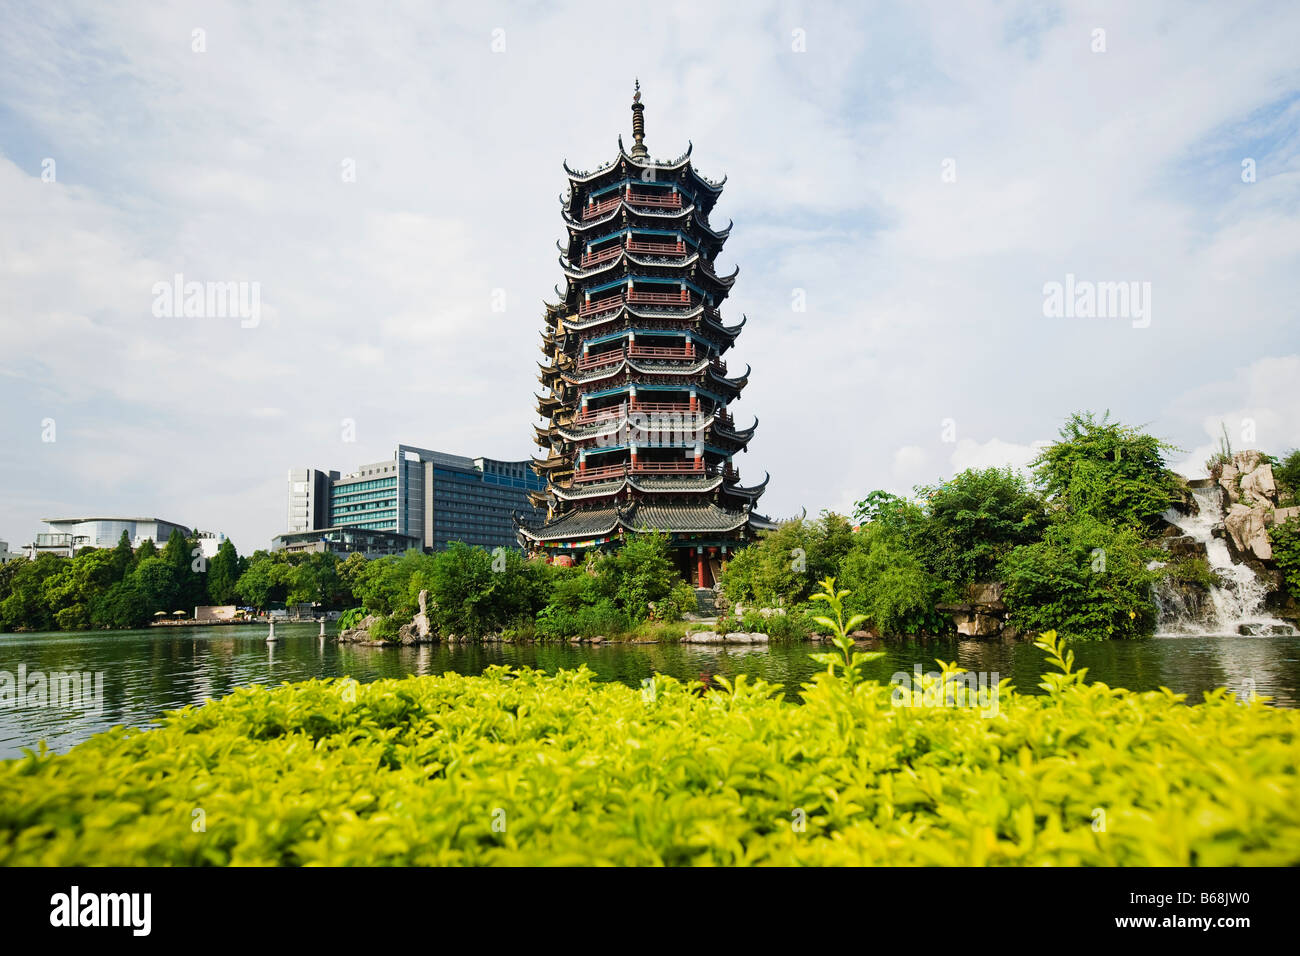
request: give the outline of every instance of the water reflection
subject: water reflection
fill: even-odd
[[[741,672],[783,687],[787,697],[797,697],[800,685],[818,668],[809,658],[810,645],[551,645],[425,645],[409,648],[368,648],[320,641],[317,625],[279,625],[275,644],[258,627],[226,627],[35,635],[0,635],[0,670],[16,674],[21,663],[30,671],[104,672],[104,710],[98,714],[53,707],[0,708],[0,757],[14,757],[43,738],[60,753],[94,733],[117,724],[143,726],[163,712],[228,694],[238,686],[348,675],[362,681],[413,674],[478,673],[492,664],[534,667],[549,671],[586,665],[602,680],[620,681],[634,687],[655,671],[693,682],[705,673],[733,677]],[[1300,705],[1300,636],[1250,637],[1232,635],[1157,638],[1141,642],[1107,642],[1074,646],[1078,666],[1088,668],[1088,679],[1144,691],[1164,685],[1198,701],[1202,692],[1223,685],[1238,692],[1249,679],[1259,694],[1273,696],[1280,706]],[[936,659],[955,661],[966,670],[996,672],[1022,691],[1037,693],[1045,655],[1033,646],[943,640],[876,645],[887,656],[865,668],[869,677],[886,682],[898,671],[937,669]]]

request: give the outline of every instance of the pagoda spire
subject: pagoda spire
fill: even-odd
[[[645,134],[644,113],[645,106],[641,101],[639,78],[636,78],[632,108],[633,135],[635,142],[630,154],[632,157],[640,159],[648,158],[648,151],[643,142]]]

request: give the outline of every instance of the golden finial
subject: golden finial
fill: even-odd
[[[635,142],[630,154],[634,158],[648,158],[648,151],[643,142],[645,134],[644,119],[644,105],[641,101],[639,78],[636,78],[632,107],[633,115],[633,134]]]

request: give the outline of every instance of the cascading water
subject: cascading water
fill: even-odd
[[[1291,634],[1295,631],[1289,624],[1266,613],[1263,606],[1269,590],[1247,564],[1233,562],[1226,540],[1213,534],[1223,521],[1222,490],[1216,485],[1191,489],[1197,505],[1196,514],[1186,515],[1172,509],[1164,514],[1165,519],[1203,547],[1210,568],[1216,575],[1220,585],[1209,587],[1207,605],[1190,599],[1185,593],[1167,585],[1157,588],[1156,601],[1160,612],[1157,631],[1163,634]]]

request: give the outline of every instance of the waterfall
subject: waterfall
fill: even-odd
[[[1209,587],[1208,604],[1201,604],[1166,583],[1157,588],[1155,598],[1159,611],[1158,634],[1242,634],[1253,635],[1290,634],[1295,632],[1289,624],[1266,613],[1263,606],[1269,590],[1247,564],[1234,562],[1225,539],[1214,535],[1215,528],[1222,529],[1222,489],[1216,484],[1191,489],[1197,508],[1195,514],[1185,515],[1171,508],[1163,518],[1204,547],[1209,566],[1218,579],[1219,585]]]

